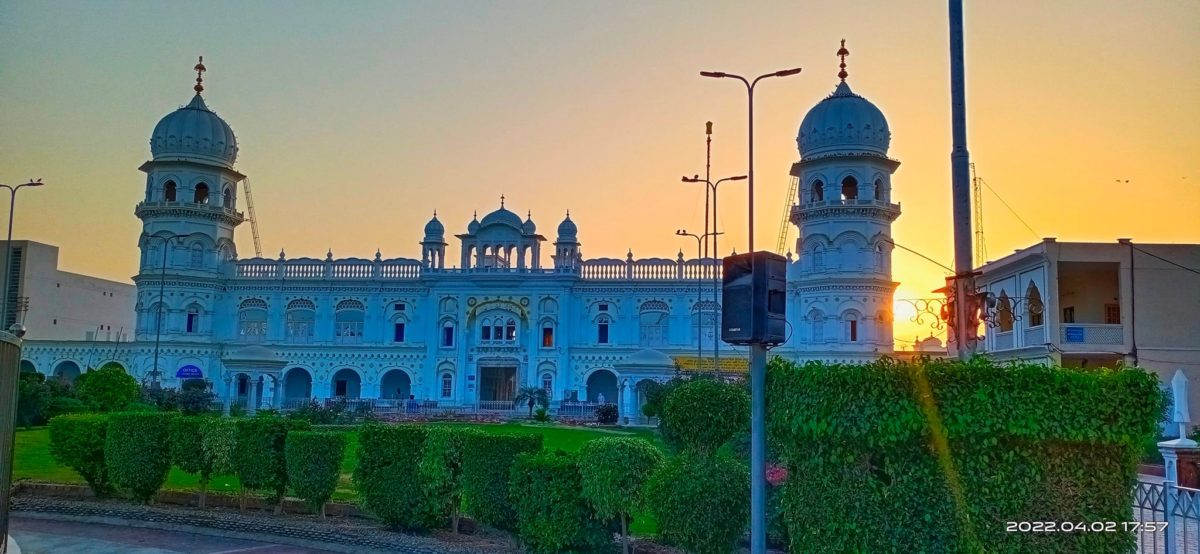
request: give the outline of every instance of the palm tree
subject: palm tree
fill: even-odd
[[[550,401],[548,393],[544,388],[533,386],[525,386],[520,388],[514,400],[514,404],[527,403],[530,417],[532,417],[535,404],[540,405],[544,408],[548,407]]]

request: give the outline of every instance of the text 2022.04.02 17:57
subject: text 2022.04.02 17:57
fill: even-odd
[[[1155,532],[1165,530],[1168,524],[1167,522],[1142,522],[1136,521],[1114,522],[1076,522],[1066,521],[1062,522],[1048,521],[1025,521],[1021,522],[1007,522],[1006,527],[1007,532],[1030,532],[1039,533],[1062,532]]]

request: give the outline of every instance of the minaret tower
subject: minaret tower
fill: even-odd
[[[892,308],[895,286],[891,273],[891,224],[900,214],[900,205],[892,202],[892,175],[900,164],[887,156],[891,135],[884,114],[872,103],[850,90],[846,61],[848,54],[844,38],[836,55],[840,58],[839,82],[833,93],[814,106],[802,120],[797,139],[800,161],[793,165],[792,174],[800,179],[800,196],[789,217],[801,232],[796,247],[798,257],[790,271],[789,281],[796,293],[789,308],[797,325],[789,345],[801,351],[836,358],[873,358],[893,351]]]
[[[426,225],[424,229],[425,236],[420,244],[422,248],[422,262],[425,268],[436,270],[444,269],[446,243],[444,235],[445,231],[444,225],[439,221],[435,210],[432,218]]]
[[[140,270],[135,279],[139,290],[138,307],[138,338],[153,340],[155,336],[186,335],[202,338],[211,336],[212,322],[211,317],[216,299],[213,285],[236,257],[234,230],[244,220],[238,209],[238,183],[246,177],[233,169],[238,150],[235,136],[230,126],[207,106],[202,96],[204,67],[202,56],[194,68],[197,73],[194,96],[188,104],[163,117],[155,127],[150,140],[152,159],[138,168],[147,174],[144,200],[135,207],[135,215],[144,222],[139,244],[141,252]]]
[[[555,253],[552,257],[554,261],[554,268],[560,272],[573,272],[579,270],[580,252],[580,244],[577,237],[578,231],[576,224],[572,221],[568,210],[565,218],[557,228],[557,238],[554,244]]]

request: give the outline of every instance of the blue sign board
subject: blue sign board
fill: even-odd
[[[200,379],[204,377],[201,369],[194,365],[186,365],[178,369],[175,377],[186,379]]]
[[[1064,327],[1064,342],[1071,343],[1081,343],[1085,342],[1085,329],[1082,327]]]

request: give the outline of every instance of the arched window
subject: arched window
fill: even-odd
[[[209,200],[209,188],[205,183],[196,184],[194,195],[194,202],[200,204],[208,204]]]
[[[825,271],[825,254],[824,249],[821,245],[817,245],[813,251],[813,272],[821,272]]]
[[[265,338],[267,326],[267,303],[261,299],[246,299],[239,306],[239,337],[242,341],[251,342],[262,342]]]
[[[997,305],[997,311],[996,316],[1000,332],[1009,332],[1013,330],[1014,318],[1011,299],[1007,295],[1006,291],[1002,289]]]
[[[845,342],[855,343],[860,341],[859,317],[857,313],[853,311],[849,311],[844,313],[842,318],[844,322],[845,330]]]
[[[703,341],[704,344],[711,344],[715,337],[715,331],[717,316],[719,311],[719,307],[713,300],[697,302],[692,308],[693,341]]]
[[[823,343],[825,339],[824,336],[825,318],[822,312],[814,309],[810,312],[809,317],[811,328],[811,342],[816,343]]]
[[[192,304],[187,307],[185,326],[185,333],[200,333],[200,318],[201,310],[199,305],[195,304]]]
[[[203,267],[203,249],[202,245],[198,243],[194,243],[191,247],[190,252],[190,267],[195,268],[199,268]]]
[[[491,319],[484,318],[481,323],[481,329],[480,338],[481,342],[488,342],[492,340],[492,328]]]
[[[340,301],[335,307],[335,342],[342,344],[357,344],[362,342],[364,324],[365,308],[361,301],[349,299]]]
[[[504,340],[507,342],[512,342],[516,341],[516,327],[515,320],[510,318],[506,321],[505,325],[505,329]]]
[[[884,254],[882,246],[877,244],[874,249],[874,265],[875,271],[881,273],[885,272],[884,263]]]
[[[822,181],[818,180],[813,183],[812,187],[811,196],[811,202],[820,202],[824,200],[823,195],[823,185]]]
[[[222,205],[223,207],[232,209],[234,206],[234,197],[232,187],[228,186],[224,189],[222,197]]]
[[[553,348],[555,345],[555,329],[554,322],[550,320],[544,320],[541,326],[541,348]]]
[[[441,386],[440,394],[442,398],[449,398],[452,396],[453,388],[453,377],[451,373],[443,373],[440,380]]]
[[[1040,292],[1038,288],[1033,281],[1030,281],[1027,288],[1026,295],[1026,309],[1029,323],[1029,327],[1037,327],[1043,325],[1044,321],[1044,307],[1042,303]]]
[[[307,343],[311,341],[315,319],[315,304],[309,299],[294,299],[287,304],[286,315],[286,330],[288,342],[299,343]]]
[[[553,393],[553,377],[550,373],[546,373],[542,375],[541,382],[542,387],[545,391],[548,397],[552,397]]]
[[[881,201],[885,200],[884,196],[883,183],[881,179],[876,179],[874,183],[874,200]]]
[[[841,198],[843,200],[855,200],[858,196],[858,181],[852,176],[848,176],[842,181]]]
[[[167,308],[162,302],[156,302],[150,306],[145,320],[147,324],[146,331],[152,333],[158,331],[166,316]]]
[[[610,344],[610,333],[611,319],[606,315],[602,315],[596,319],[597,327],[597,344]]]
[[[644,346],[661,346],[666,344],[668,335],[669,317],[669,307],[664,301],[652,300],[643,303],[640,307],[639,319],[640,343]]]
[[[164,186],[164,201],[168,202],[172,202],[176,201],[176,196],[177,186],[174,181],[167,181]]]
[[[453,321],[446,321],[442,323],[440,345],[444,348],[452,348],[455,344],[455,325]]]

